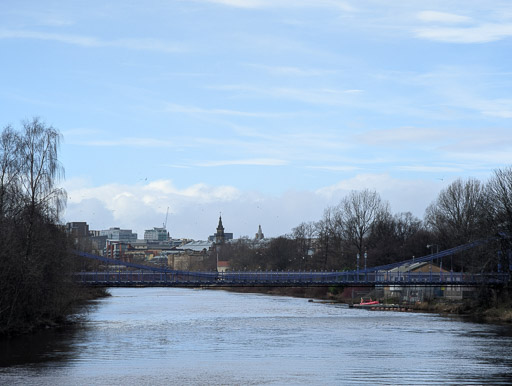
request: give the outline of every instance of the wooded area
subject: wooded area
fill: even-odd
[[[503,269],[509,269],[510,237],[512,230],[512,167],[496,170],[486,184],[474,178],[456,180],[440,192],[436,200],[426,208],[424,219],[417,218],[409,212],[392,214],[388,203],[383,200],[377,192],[371,190],[353,191],[337,205],[326,208],[322,218],[316,222],[302,223],[293,229],[291,234],[271,240],[264,248],[243,241],[221,247],[219,259],[230,261],[233,270],[350,270],[356,269],[359,254],[359,268],[378,266],[422,256],[481,239],[498,236],[499,240],[473,250],[458,254],[443,264],[443,268],[459,272],[497,271],[499,263]]]
[[[8,125],[2,132],[0,139],[0,334],[15,332],[24,332],[42,325],[50,325],[63,320],[82,291],[71,282],[71,273],[74,269],[73,260],[69,257],[68,240],[63,228],[59,226],[59,213],[65,204],[66,194],[64,190],[57,188],[56,184],[63,175],[64,171],[58,160],[58,150],[61,137],[57,130],[36,119],[24,122],[19,132]]]

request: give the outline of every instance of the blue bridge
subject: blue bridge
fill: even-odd
[[[97,260],[107,265],[107,270],[92,272],[80,272],[75,274],[75,279],[85,285],[98,286],[121,287],[144,286],[195,287],[293,287],[309,286],[313,287],[342,286],[480,286],[498,286],[510,282],[511,266],[507,272],[489,272],[473,273],[451,272],[412,272],[406,268],[419,263],[433,263],[447,257],[489,242],[494,239],[481,240],[417,258],[386,265],[360,270],[337,272],[274,271],[204,272],[176,270],[121,261],[78,251],[74,254],[85,258]]]

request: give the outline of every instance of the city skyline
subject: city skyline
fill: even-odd
[[[165,223],[172,237],[206,238],[217,226],[219,211],[235,238],[254,235],[260,224],[267,237],[277,237],[303,222],[320,220],[326,207],[337,204],[350,190],[374,189],[390,203],[392,213],[409,211],[421,219],[427,206],[455,179],[473,177],[485,182],[495,169],[512,165],[512,115],[511,82],[512,5],[507,1],[446,1],[416,2],[338,1],[240,0],[148,1],[143,4],[95,0],[75,3],[23,1],[8,1],[0,10],[0,48],[3,54],[0,97],[1,127],[37,116],[64,134],[59,157],[67,173],[62,185],[69,195],[63,222],[86,221],[93,229],[128,228],[139,234]]]

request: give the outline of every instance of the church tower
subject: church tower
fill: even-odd
[[[261,224],[260,226],[259,224],[258,231],[255,235],[255,240],[262,240],[264,239],[264,235],[261,228]]]
[[[225,237],[224,228],[222,224],[222,219],[220,214],[219,218],[219,222],[217,227],[217,231],[215,236],[215,242],[219,244],[223,244],[225,240]]]

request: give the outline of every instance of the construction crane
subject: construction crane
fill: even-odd
[[[163,228],[166,229],[167,222],[168,218],[169,211],[169,207],[167,207],[167,211],[165,219],[165,222],[163,224]]]

